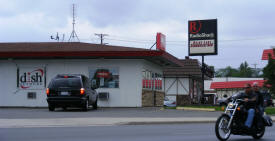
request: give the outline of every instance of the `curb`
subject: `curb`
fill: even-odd
[[[55,119],[0,119],[0,128],[14,128],[35,127],[76,127],[97,126],[105,126],[136,125],[144,125],[165,124],[186,124],[195,123],[193,124],[200,123],[215,123],[218,117],[190,117],[188,118],[77,118]],[[271,116],[273,122],[275,122],[275,116]]]
[[[131,122],[119,123],[115,125],[148,125],[163,124],[184,124],[199,123],[214,123],[217,121],[181,121],[169,122],[171,121],[165,122],[158,121],[156,122]]]
[[[150,121],[134,122],[122,122],[114,125],[147,125],[162,124],[183,124],[187,123],[185,124],[192,123],[214,123],[216,122],[216,118],[215,120],[203,120],[197,121],[199,120],[195,120],[191,121],[193,120],[179,121]],[[275,122],[275,116],[271,116],[273,122]]]
[[[192,111],[204,111],[213,112],[216,110],[212,108],[199,108],[185,107],[176,107],[177,110],[181,110]]]

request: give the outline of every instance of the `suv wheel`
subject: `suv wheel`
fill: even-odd
[[[87,99],[84,104],[83,107],[83,111],[87,111],[89,107],[89,100]]]
[[[52,105],[49,105],[48,107],[49,111],[54,111],[55,109],[56,108]]]
[[[98,106],[97,104],[97,100],[93,103],[92,107],[93,105],[93,109],[95,109],[96,110]]]

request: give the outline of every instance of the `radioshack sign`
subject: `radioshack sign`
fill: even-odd
[[[189,56],[204,55],[217,55],[217,19],[212,19],[210,20],[203,20],[189,21],[188,24],[188,36]]]
[[[45,87],[45,75],[44,68],[19,68],[18,71],[18,81],[17,79],[19,89],[25,89],[23,90],[30,89],[44,89]]]

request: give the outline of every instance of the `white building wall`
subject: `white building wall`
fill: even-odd
[[[142,71],[146,71],[144,70],[150,71],[154,73],[157,73],[162,75],[163,77],[163,67],[160,66],[150,62],[143,60],[142,63],[142,67],[140,71],[141,73],[141,79],[140,77],[141,81],[140,86],[142,89]],[[160,91],[164,91],[164,83],[162,83],[162,90]],[[162,81],[163,82],[164,82],[163,78]]]
[[[165,89],[166,95],[173,95],[177,94],[182,95],[188,95],[189,93],[189,78],[178,78],[178,83],[176,79],[177,78],[165,78]]]
[[[189,94],[189,78],[179,78],[179,81],[182,82],[177,85],[179,85],[178,90],[180,93],[178,94],[187,95]]]
[[[38,107],[42,107],[47,106],[46,98],[45,89],[39,90],[17,90],[17,67],[46,67],[46,81],[48,86],[50,80],[58,74],[70,73],[79,74],[83,74],[89,77],[89,68],[105,68],[115,67],[119,69],[119,88],[100,88],[96,91],[101,92],[109,92],[110,96],[108,101],[99,101],[99,106],[104,107],[141,107],[142,79],[142,70],[146,68],[162,74],[162,68],[159,66],[144,60],[134,59],[70,59],[63,60],[59,59],[54,59],[50,60],[49,59],[45,60],[0,60],[0,90],[0,106],[15,106]],[[33,100],[27,99],[27,92],[37,92],[37,97]]]
[[[175,78],[165,78],[165,94],[168,95],[173,95],[177,94],[177,83]]]
[[[143,60],[142,63],[143,66],[142,67],[143,70],[149,70],[155,73],[163,74],[163,68],[160,66],[150,62]]]
[[[0,106],[29,106],[33,107],[46,105],[42,102],[46,99],[45,89],[41,90],[28,90],[26,91],[17,89],[17,66],[20,67],[30,67],[28,66],[35,67],[40,67],[44,65],[39,62],[40,61],[25,61],[27,62],[21,61],[6,60],[1,60],[0,63],[0,79],[1,77],[0,84],[0,90],[1,88],[0,95],[1,97]],[[37,93],[37,97],[35,100],[31,99],[27,99],[27,92],[35,92]]]

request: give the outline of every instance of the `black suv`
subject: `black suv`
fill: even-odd
[[[84,111],[88,110],[90,105],[92,105],[94,109],[97,109],[97,103],[98,95],[96,91],[94,90],[97,88],[96,84],[92,85],[90,81],[86,76],[79,74],[60,74],[53,78],[49,84],[49,85],[46,91],[49,111],[54,111],[54,109],[58,107],[62,107],[64,111],[68,107],[81,107]]]

